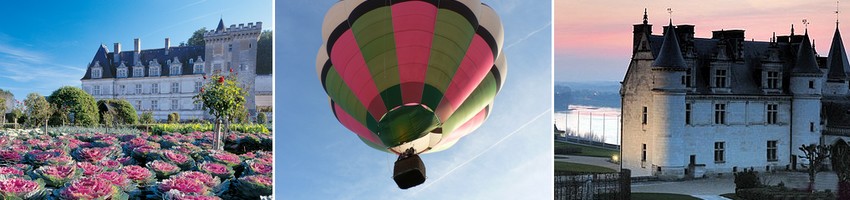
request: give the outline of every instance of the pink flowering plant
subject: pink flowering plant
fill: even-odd
[[[91,176],[97,174],[98,174],[104,171],[102,167],[93,164],[88,162],[78,162],[77,161],[76,166],[83,171],[83,175],[86,176]]]
[[[273,169],[272,170],[272,165],[269,163],[264,162],[256,160],[248,160],[243,163],[243,165],[246,170],[246,174],[249,175],[256,175],[260,174],[265,175],[272,175]]]
[[[204,195],[190,194],[186,194],[181,192],[177,190],[173,190],[166,192],[163,196],[163,200],[221,200],[222,198],[215,196]]]
[[[105,172],[98,174],[97,174],[92,177],[99,179],[106,180],[113,184],[113,185],[117,186],[124,191],[130,191],[136,189],[136,186],[132,180],[126,174],[118,172],[113,171],[111,172]]]
[[[23,156],[19,153],[21,151],[17,151],[12,149],[7,149],[5,150],[0,150],[0,163],[5,164],[16,164],[22,161]]]
[[[165,193],[174,190],[181,192],[181,193],[207,195],[212,194],[211,190],[205,184],[198,180],[192,179],[185,177],[174,177],[167,179],[158,184],[156,192],[161,193]]]
[[[82,178],[71,182],[58,190],[55,190],[54,195],[59,197],[59,199],[68,200],[124,200],[129,199],[129,195],[120,190],[119,188],[111,183],[107,180],[95,178]]]
[[[198,170],[202,172],[212,174],[210,175],[216,176],[222,179],[227,179],[232,178],[234,174],[234,170],[231,168],[225,165],[219,163],[211,162],[204,162],[198,165]]]
[[[5,199],[43,199],[45,192],[45,185],[44,181],[40,179],[34,180],[29,180],[22,178],[11,178],[9,179],[4,179],[0,180],[0,198]]]
[[[79,148],[72,154],[76,160],[83,162],[98,162],[111,157],[115,154],[113,147],[92,147],[90,148]]]
[[[37,166],[48,164],[49,159],[62,156],[63,152],[58,150],[33,150],[29,152],[28,152],[25,157],[25,161],[30,164]]]
[[[234,185],[235,189],[245,197],[258,198],[261,196],[267,196],[272,194],[272,189],[273,185],[271,177],[264,175],[251,175],[238,178]]]
[[[139,185],[147,185],[155,182],[156,180],[154,173],[149,170],[149,169],[135,165],[123,166],[119,171],[127,176],[128,179]]]
[[[102,167],[104,171],[113,171],[121,168],[122,167],[122,163],[116,160],[103,160],[100,162],[98,162],[98,165]]]
[[[22,177],[25,175],[24,170],[21,169],[16,167],[11,167],[5,166],[7,167],[0,167],[0,177]]]
[[[179,167],[184,170],[188,170],[194,167],[195,165],[195,161],[189,156],[180,152],[171,150],[162,150],[159,156],[161,160],[177,165]]]
[[[49,166],[43,166],[39,168],[34,171],[36,177],[44,179],[47,185],[53,187],[59,187],[81,176],[82,174],[82,170],[80,170],[74,165],[58,165],[54,166],[53,165]]]
[[[153,171],[158,179],[164,179],[179,172],[180,168],[177,166],[173,164],[160,160],[155,160],[151,162],[149,162],[145,165],[152,171]]]
[[[226,152],[218,151],[214,151],[210,153],[206,156],[206,160],[223,164],[228,166],[229,167],[233,167],[240,164],[241,163],[241,159],[238,155]]]
[[[201,182],[206,186],[210,188],[213,188],[215,192],[216,191],[222,183],[220,178],[203,172],[193,171],[184,171],[172,177],[179,178],[185,178],[190,179],[197,180]]]

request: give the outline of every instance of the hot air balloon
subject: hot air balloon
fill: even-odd
[[[437,152],[451,147],[461,138],[478,128],[486,119],[491,110],[493,100],[504,82],[507,70],[505,56],[501,51],[503,39],[503,29],[499,18],[493,9],[477,0],[423,0],[419,1],[351,0],[342,0],[331,7],[325,17],[323,24],[323,43],[318,52],[316,70],[322,85],[330,100],[330,107],[337,120],[367,145],[378,150],[399,155],[394,167],[393,179],[401,189],[406,189],[425,182],[425,168],[419,154]]]

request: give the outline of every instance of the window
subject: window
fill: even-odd
[[[202,87],[202,83],[200,82],[194,82],[194,92],[199,92],[201,87]]]
[[[126,78],[127,76],[127,69],[125,68],[121,68],[123,69],[118,69],[117,76],[120,78]]]
[[[126,94],[126,90],[125,85],[119,85],[119,94]]]
[[[135,94],[142,94],[142,88],[141,84],[136,84],[135,87]]]
[[[647,124],[648,112],[648,108],[644,106],[642,112],[642,124]]]
[[[150,67],[149,77],[150,76],[160,76],[160,71],[159,67],[152,67],[154,66]]]
[[[715,148],[714,155],[714,159],[716,163],[721,163],[725,162],[724,154],[725,148],[725,143],[723,142],[715,142],[714,145],[714,150]]]
[[[194,65],[193,73],[203,73],[203,65],[201,64],[198,64]]]
[[[691,123],[691,115],[692,111],[691,104],[687,103],[689,104],[684,105],[686,106],[685,111],[685,123],[688,125],[692,124]]]
[[[715,124],[725,124],[726,105],[727,104],[715,104],[715,111],[714,118]]]
[[[812,122],[810,122],[810,132],[815,132],[814,123]]]
[[[101,89],[99,85],[95,85],[93,91],[93,95],[100,95],[101,93]]]
[[[808,83],[808,87],[811,89],[814,89],[814,81],[811,81],[811,79]]]
[[[220,73],[222,69],[222,65],[219,63],[215,64],[214,64],[213,68],[213,72],[217,74],[218,73]]]
[[[181,74],[180,65],[172,65],[170,68],[170,75],[177,75]]]
[[[642,148],[641,161],[646,161],[647,159],[647,146],[646,144],[642,144]]]
[[[777,141],[773,140],[771,141],[767,141],[767,160],[770,161],[777,161]]]
[[[176,99],[172,99],[171,102],[171,110],[178,110],[179,108],[178,100]]]
[[[767,107],[767,123],[770,124],[777,124],[778,106],[777,104],[768,104]]]
[[[101,78],[102,76],[101,68],[93,68],[91,72],[92,79],[93,78]]]
[[[143,77],[143,67],[139,66],[133,68],[134,72],[133,73],[133,77]]]
[[[232,51],[232,47],[233,45],[232,44],[228,44],[228,52],[231,52]]]
[[[151,100],[151,110],[158,110],[158,101],[156,100]]]
[[[723,69],[719,69],[715,70],[715,86],[719,88],[726,88],[727,86],[727,70]]]
[[[767,88],[770,89],[778,89],[779,87],[779,82],[780,78],[779,76],[779,72],[772,71],[768,71],[770,72],[767,72]]]
[[[151,94],[157,94],[161,93],[159,91],[158,83],[152,83],[151,88]]]
[[[136,103],[137,110],[140,111],[142,110],[142,102],[139,100],[137,100]]]
[[[692,87],[692,80],[691,82],[692,76],[692,72],[690,68],[688,68],[686,72],[686,76],[684,78],[683,83],[684,83],[686,87]]]
[[[194,105],[194,110],[201,110],[202,104],[198,102],[195,102]]]
[[[179,82],[174,82],[173,84],[172,82],[171,89],[171,93],[179,93]]]

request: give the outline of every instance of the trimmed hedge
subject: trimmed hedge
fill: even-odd
[[[773,187],[750,188],[744,189],[740,189],[736,191],[736,196],[744,199],[759,200],[771,200],[794,199],[806,199],[817,200],[836,199],[835,195],[831,192],[827,191],[825,192],[821,192],[809,193],[805,191],[791,190],[787,188],[783,187],[771,186]]]
[[[554,149],[554,153],[557,155],[567,155],[578,154],[582,153],[582,149],[578,147],[557,147]]]
[[[155,134],[170,133],[189,133],[197,131],[202,132],[214,131],[214,125],[209,123],[196,123],[192,124],[162,124],[150,125],[151,132]],[[263,133],[267,134],[271,132],[263,125],[261,124],[230,124],[230,130],[232,131],[244,133]]]

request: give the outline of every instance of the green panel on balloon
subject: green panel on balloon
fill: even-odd
[[[437,108],[437,106],[443,97],[443,93],[438,89],[430,85],[426,84],[425,83],[423,90],[423,94],[422,98],[421,103],[427,106],[432,110]]]
[[[344,82],[335,69],[332,66],[328,71],[326,79],[326,89],[328,94],[335,102],[338,105],[347,113],[355,119],[362,124],[366,124],[366,120],[367,110],[363,105],[357,98],[357,97],[351,90]]]
[[[388,88],[380,93],[381,96],[388,108],[387,109],[389,110],[396,107],[396,106],[400,106],[402,103],[402,98],[401,89],[400,85],[395,85],[389,88]]]
[[[395,41],[392,20],[392,16],[390,7],[382,7],[368,12],[357,19],[352,25],[351,29],[354,35],[370,73],[378,91],[382,91],[399,84],[399,75]],[[389,98],[401,98],[401,93],[399,92],[397,97],[389,97],[381,95],[387,109],[400,105],[400,103],[395,104],[388,102]]]
[[[445,137],[451,134],[464,123],[472,118],[488,105],[492,102],[497,92],[496,81],[495,77],[492,73],[488,73],[486,77],[482,81],[458,109],[445,122],[442,127],[444,131]]]
[[[393,153],[387,149],[388,148],[382,146],[378,144],[372,143],[372,142],[368,140],[363,138],[363,137],[358,136],[358,137],[362,142],[366,144],[370,147],[375,149],[389,153]]]
[[[426,135],[431,131],[435,129],[439,126],[439,122],[435,114],[431,111],[420,105],[412,105],[410,106],[402,106],[388,112],[380,121],[378,125],[378,136],[385,145],[390,146],[396,146],[406,142],[412,141]]]
[[[445,9],[439,9],[436,23],[429,63],[425,79],[425,83],[433,86],[438,89],[441,93],[445,93],[466,52],[475,33],[474,29],[467,19],[461,15],[453,11]]]

